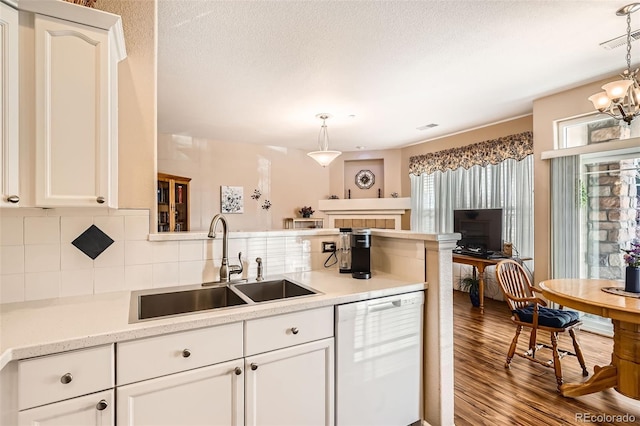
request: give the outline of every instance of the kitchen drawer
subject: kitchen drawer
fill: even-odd
[[[270,317],[245,321],[245,356],[261,353],[333,336],[333,306],[310,310]]]
[[[243,357],[242,322],[213,327],[193,330],[125,342],[117,344],[117,386],[222,362]]]
[[[18,405],[21,410],[111,388],[114,386],[114,368],[113,345],[102,346],[24,360],[18,362]]]

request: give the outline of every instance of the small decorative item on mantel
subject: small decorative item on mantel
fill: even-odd
[[[314,211],[310,206],[304,206],[299,210],[299,214],[301,214],[303,218],[310,218]]]
[[[625,292],[636,293],[640,293],[640,243],[631,243],[631,249],[622,249],[625,253],[624,258],[627,265],[625,272]]]

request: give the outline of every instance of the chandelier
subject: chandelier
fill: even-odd
[[[331,118],[331,115],[326,113],[322,113],[315,116],[323,121],[318,139],[319,150],[307,153],[308,157],[309,156],[319,163],[322,167],[326,167],[328,165],[336,158],[341,155],[341,151],[333,151],[328,149],[329,143],[326,122],[327,119]]]
[[[640,112],[640,86],[637,79],[638,69],[631,71],[631,14],[640,8],[640,3],[633,3],[620,8],[616,13],[617,16],[626,16],[627,25],[626,42],[627,51],[626,55],[627,69],[620,75],[623,79],[608,83],[602,86],[605,91],[593,95],[588,98],[599,112],[607,114],[617,120],[624,120],[628,125]]]

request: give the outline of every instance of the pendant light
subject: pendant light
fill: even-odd
[[[318,139],[319,150],[307,153],[308,157],[309,156],[319,163],[322,167],[326,167],[328,165],[336,158],[341,155],[341,151],[333,151],[328,149],[329,143],[326,122],[327,119],[331,118],[331,115],[326,113],[322,113],[315,116],[323,121]]]
[[[612,117],[617,120],[623,120],[629,125],[633,119],[640,114],[640,86],[637,79],[638,69],[631,71],[631,14],[640,8],[640,3],[633,3],[620,8],[616,13],[617,16],[626,16],[627,27],[626,40],[626,55],[627,69],[620,75],[622,79],[612,82],[606,84],[601,88],[605,90],[591,96],[587,99],[592,102],[595,109]]]

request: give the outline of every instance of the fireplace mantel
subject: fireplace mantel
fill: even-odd
[[[318,205],[318,210],[324,212],[327,216],[329,228],[336,227],[336,219],[346,219],[359,220],[363,227],[381,227],[371,225],[377,220],[379,221],[388,219],[393,220],[394,225],[391,229],[401,229],[401,217],[411,206],[410,198],[367,198],[365,199],[335,199],[319,200]]]

